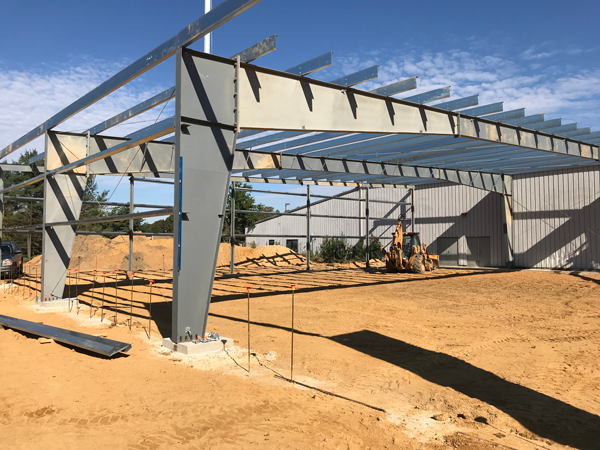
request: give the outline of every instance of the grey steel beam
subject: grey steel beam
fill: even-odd
[[[355,187],[366,186],[368,185],[358,182],[346,182],[324,181],[306,180],[286,179],[262,177],[238,176],[232,176],[230,180],[238,182],[257,183],[280,185],[282,184],[291,185],[307,185],[343,187]],[[408,189],[414,186],[407,184],[381,183],[370,184],[370,182],[369,187],[390,188]]]
[[[47,131],[45,142],[45,172],[42,176],[44,183],[43,224],[57,223],[55,227],[43,227],[44,231],[42,235],[42,260],[40,301],[46,301],[63,298],[65,283],[75,238],[76,227],[69,224],[79,219],[85,190],[87,182],[87,167],[78,168],[70,174],[57,174],[51,177],[47,176],[48,172],[82,158],[86,157],[88,149],[85,141],[71,142],[68,148],[58,138],[52,131]]]
[[[327,53],[300,64],[299,64],[288,69],[284,72],[300,76],[304,76],[312,73],[321,69],[328,67],[332,65],[332,56],[333,52],[327,52]]]
[[[176,164],[174,198],[175,211],[174,221],[173,300],[171,342],[176,345],[183,341],[191,341],[203,338],[205,333],[224,216],[239,122],[239,86],[242,76],[239,62],[221,58],[187,49],[179,49],[176,58],[176,77],[177,83],[175,141],[175,158]]]
[[[501,122],[505,121],[510,120],[521,118],[525,116],[525,111],[524,107],[519,109],[513,110],[487,115],[486,119],[492,120],[496,120]],[[463,114],[474,115],[480,115],[475,113],[468,113],[465,111],[463,111]],[[476,109],[478,108],[473,108]]]
[[[43,167],[37,166],[33,164],[28,165],[12,164],[0,164],[0,170],[5,171],[9,171],[29,173],[39,173],[43,172]]]
[[[241,170],[259,168],[264,168],[284,170],[297,170],[309,172],[320,172],[363,175],[375,175],[388,177],[431,178],[465,185],[495,192],[510,193],[510,186],[505,186],[501,179],[501,174],[455,170],[448,170],[430,167],[396,164],[374,163],[373,162],[300,155],[275,154],[244,150],[235,152],[234,170]]]
[[[261,1],[259,0],[226,0],[185,28],[176,35],[119,72],[115,75],[53,116],[45,122],[0,151],[0,159],[6,156],[86,108],[175,54],[179,48],[188,46],[199,39]]]
[[[70,346],[79,348],[106,356],[111,357],[120,352],[128,352],[131,348],[131,344],[73,331],[43,324],[36,322],[32,322],[7,316],[0,315],[0,325],[38,336],[46,337]]]

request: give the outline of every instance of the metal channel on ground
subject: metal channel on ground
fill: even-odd
[[[16,318],[0,315],[0,325],[9,328],[14,329],[39,336],[49,338],[68,345],[83,349],[109,357],[121,352],[127,352],[132,348],[131,344],[73,331],[51,326]]]

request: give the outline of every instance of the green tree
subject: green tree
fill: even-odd
[[[236,182],[235,185],[236,189],[235,194],[235,210],[274,212],[274,214],[280,212],[272,207],[257,202],[250,192],[239,190],[241,188],[248,189],[252,187],[249,184]],[[244,234],[247,228],[251,227],[258,221],[272,216],[267,214],[235,213],[235,234]],[[231,217],[229,213],[225,216],[222,233],[229,234],[231,227]],[[231,190],[229,190],[227,201],[227,209],[231,209]],[[236,245],[245,241],[245,238],[236,238]],[[228,237],[224,237],[223,242],[230,242]]]
[[[158,220],[152,223],[148,223],[146,222],[142,223],[141,227],[141,231],[149,233],[173,233],[173,215],[171,215],[166,218]]]

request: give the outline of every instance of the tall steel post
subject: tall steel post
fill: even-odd
[[[366,225],[365,230],[365,245],[366,267],[370,267],[370,253],[369,232],[369,228],[370,230],[369,223],[369,186],[365,190],[365,220],[366,218],[365,225]]]
[[[133,254],[134,220],[130,218],[129,223],[129,266],[128,268],[129,272],[133,272]],[[129,210],[130,214],[134,214],[134,177],[130,173],[130,195]]]
[[[234,265],[235,263],[235,211],[236,207],[235,196],[236,198],[235,182],[231,182],[231,185],[230,220],[230,273],[234,275],[235,271]]]
[[[513,230],[513,212],[512,195],[503,194],[502,205],[503,232],[504,244],[506,251],[506,265],[508,268],[512,268],[514,264]]]
[[[4,194],[0,192],[0,242],[2,239],[2,235],[3,237],[2,230],[3,226],[4,206]],[[1,170],[0,168],[0,191],[4,189],[3,172],[2,168]],[[29,232],[28,236],[32,235]]]
[[[415,223],[415,208],[414,201],[415,197],[414,192],[414,188],[410,188],[411,204],[411,232],[415,232],[416,228]]]
[[[171,342],[176,343],[204,338],[226,206],[238,129],[238,99],[239,57],[235,60],[210,55],[187,49],[178,49],[176,60],[176,95],[175,156],[173,287],[173,300]]]
[[[309,271],[310,269],[310,256],[311,248],[310,225],[310,185],[307,185],[307,189],[306,224],[306,241],[307,239],[306,248],[306,270]]]

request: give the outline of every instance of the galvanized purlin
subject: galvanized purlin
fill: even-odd
[[[417,77],[407,79],[403,80],[384,86],[374,89],[368,92],[378,95],[391,96],[403,92],[417,88]]]
[[[445,98],[450,97],[450,86],[446,86],[448,87],[441,88],[404,98],[403,100],[415,103],[422,104]]]
[[[67,345],[83,349],[106,356],[111,357],[120,352],[128,352],[131,348],[131,344],[73,331],[16,318],[0,315],[0,325],[38,336],[49,338]]]
[[[179,48],[187,46],[204,36],[259,2],[261,0],[225,0],[225,1],[182,30],[178,34],[145,55],[52,117],[45,122],[0,151],[0,160],[6,156],[41,135],[48,130],[55,127],[77,113],[101,99],[117,89],[173,55]]]
[[[295,66],[285,70],[285,72],[296,75],[301,76],[305,76],[321,69],[328,67],[332,65],[332,56],[333,52],[327,52],[327,53]]]
[[[582,128],[579,128],[571,131],[565,132],[556,133],[562,136],[569,137],[580,136],[584,137],[587,135],[591,134],[591,127],[586,127]]]
[[[461,114],[476,116],[481,116],[504,111],[503,110],[503,102],[498,102],[491,104],[487,105],[483,105],[478,107],[461,110]],[[498,118],[494,120],[499,120]]]
[[[160,93],[138,104],[131,108],[116,115],[111,118],[96,125],[87,130],[92,136],[117,125],[157,106],[168,101],[175,96],[175,87],[171,87]]]
[[[46,223],[44,227],[52,227],[68,225],[88,224],[101,223],[131,220],[145,218],[165,216],[173,214],[173,208],[171,207],[152,211],[148,211],[130,214],[119,215],[85,219],[68,221]]]
[[[6,196],[4,199],[6,201],[13,201],[36,202],[43,202],[44,198],[32,197]],[[115,202],[107,202],[87,201],[83,201],[83,204],[89,204],[105,206],[129,206],[129,203]],[[134,206],[137,208],[149,208],[158,209],[167,208],[170,206],[161,205],[157,205],[136,203]]]
[[[370,67],[346,76],[331,81],[330,83],[345,86],[352,86],[374,79],[378,77],[378,66],[377,65]]]
[[[269,37],[252,46],[233,56],[232,55],[232,60],[239,56],[241,62],[248,63],[276,50],[276,39],[277,35],[273,35]]]
[[[461,98],[454,100],[437,104],[431,106],[448,111],[460,109],[472,106],[478,105],[478,95],[474,95],[467,97]],[[461,111],[461,114],[465,114],[465,111]]]
[[[503,120],[503,123],[510,125],[517,125],[515,126],[524,125],[528,125],[528,128],[531,128],[532,124],[543,122],[545,117],[545,113],[540,113],[542,114],[537,114],[529,116],[525,116],[507,120]],[[493,120],[500,120],[493,116],[488,116],[488,119]],[[560,122],[557,123],[560,125]]]
[[[518,119],[524,117],[525,113],[524,107],[519,109],[513,110],[487,115],[486,119],[492,120],[496,120],[501,122],[509,120]],[[471,113],[468,115],[478,115],[480,114]],[[466,111],[462,113],[467,114]],[[478,108],[473,108],[476,109]]]

